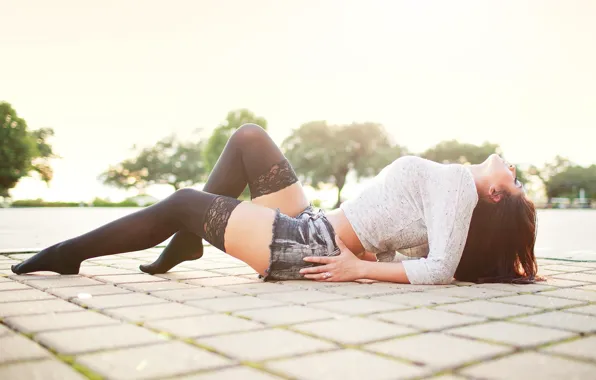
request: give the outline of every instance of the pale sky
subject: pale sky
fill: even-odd
[[[418,153],[446,138],[479,144],[486,140],[500,144],[511,162],[541,164],[559,154],[585,166],[596,162],[593,151],[596,140],[596,1],[580,1],[319,1],[243,1],[128,1],[0,0],[1,100],[10,102],[31,128],[52,127],[57,133],[51,144],[62,159],[53,161],[55,177],[49,188],[34,179],[23,180],[11,193],[15,199],[40,197],[49,200],[89,200],[95,196],[123,199],[125,193],[102,186],[95,178],[110,165],[129,157],[131,145],[147,146],[172,133],[187,136],[198,127],[208,132],[222,121],[229,110],[244,107],[267,119],[273,138],[279,142],[302,123],[318,119],[332,122],[372,121],[382,123],[397,142]]]

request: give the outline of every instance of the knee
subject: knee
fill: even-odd
[[[184,205],[187,202],[194,200],[201,197],[202,192],[191,188],[185,188],[175,191],[168,199],[170,204],[180,204]]]
[[[258,141],[268,136],[266,131],[263,128],[256,124],[250,123],[246,123],[237,129],[231,137],[243,143],[250,142]]]

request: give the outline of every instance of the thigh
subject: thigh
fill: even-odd
[[[249,202],[243,202],[235,208],[229,218],[224,237],[226,252],[232,256],[246,263],[263,276],[269,266],[270,258],[270,246],[273,236],[273,224],[276,216],[276,212],[270,208]]]
[[[280,212],[284,214],[292,217],[296,216],[309,206],[309,202],[302,186],[299,181],[273,193],[263,195],[253,199],[252,203],[273,209],[280,209]]]

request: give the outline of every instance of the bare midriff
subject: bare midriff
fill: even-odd
[[[341,209],[337,209],[325,213],[325,216],[333,227],[335,232],[340,238],[349,250],[356,254],[362,253],[365,249],[356,234],[351,224]]]

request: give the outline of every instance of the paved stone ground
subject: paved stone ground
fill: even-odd
[[[165,379],[172,378],[183,379],[403,379],[594,379],[596,372],[596,263],[540,260],[540,272],[548,277],[548,281],[531,285],[453,283],[447,286],[419,286],[382,283],[321,283],[302,281],[263,284],[245,264],[210,248],[202,259],[184,263],[166,275],[151,276],[139,272],[138,265],[155,259],[159,249],[100,258],[85,262],[79,276],[59,276],[47,273],[13,277],[9,266],[31,255],[27,254],[0,255],[0,379]]]

